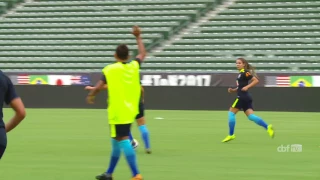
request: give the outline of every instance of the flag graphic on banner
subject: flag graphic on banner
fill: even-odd
[[[46,75],[30,75],[30,84],[37,85],[47,85],[48,83],[48,76]]]
[[[268,87],[277,87],[277,77],[275,76],[265,76],[265,85],[263,86]]]
[[[64,85],[71,85],[71,75],[48,75],[48,84],[51,85],[63,86]]]
[[[290,79],[290,86],[293,87],[312,87],[312,76],[291,76]]]
[[[17,78],[17,83],[20,85],[24,85],[29,84],[30,80],[30,79],[29,75],[18,75]]]
[[[290,85],[290,76],[277,76],[276,79],[276,83],[277,87],[289,87]]]
[[[78,76],[73,76],[71,77],[71,81],[72,85],[89,85],[91,84],[90,77],[88,76],[80,75]]]
[[[320,87],[320,76],[312,76],[312,87]]]
[[[13,85],[18,85],[18,81],[17,77],[19,76],[15,75],[9,75],[9,77]]]

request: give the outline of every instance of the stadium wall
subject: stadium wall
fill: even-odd
[[[145,102],[146,109],[161,110],[227,110],[233,102],[235,98],[235,94],[229,94],[226,87],[181,87],[175,86],[171,87],[163,86],[150,86],[145,88]],[[40,85],[36,86],[32,85],[27,85],[21,86],[17,85],[16,90],[22,98],[27,108],[106,108],[106,92],[103,92],[97,96],[95,105],[90,105],[86,104],[85,99],[88,92],[84,90],[84,86],[54,86]],[[251,89],[251,93],[254,99],[254,106],[257,111],[285,111],[318,112],[318,101],[320,88],[315,87],[305,88],[258,87]]]

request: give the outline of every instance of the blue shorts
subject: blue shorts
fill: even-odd
[[[139,113],[136,117],[136,120],[141,118],[144,117],[144,103],[141,101],[139,104]]]
[[[231,107],[234,108],[241,110],[245,111],[244,112],[248,110],[248,109],[252,109],[253,111],[252,99],[250,98],[236,98],[234,102]]]

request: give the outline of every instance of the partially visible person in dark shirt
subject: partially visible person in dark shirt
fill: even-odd
[[[21,121],[25,118],[26,114],[24,105],[21,99],[17,94],[13,85],[10,79],[1,71],[0,72],[0,114],[1,118],[0,123],[0,159],[1,159],[5,151],[7,144],[7,138],[6,134],[16,127]],[[3,107],[4,103],[11,106],[11,107],[15,112],[15,114],[10,121],[6,124],[4,123],[3,118]]]

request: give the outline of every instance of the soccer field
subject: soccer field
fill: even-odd
[[[272,112],[255,112],[267,122],[273,124],[276,131],[275,139],[271,139],[263,129],[247,119],[243,113],[239,113],[237,117],[236,134],[238,138],[228,143],[221,143],[222,139],[226,137],[228,131],[227,116],[227,111],[149,111],[145,112],[151,136],[151,142],[153,154],[144,154],[143,145],[136,123],[132,128],[133,134],[140,144],[137,151],[139,169],[146,180],[210,180],[214,179],[223,180],[319,180],[320,140],[319,123],[320,113],[294,113]],[[28,109],[25,121],[8,135],[8,148],[0,166],[0,179],[7,180],[88,180],[105,171],[108,165],[110,149],[110,139],[105,110],[51,109]],[[129,180],[131,175],[123,155],[114,175],[115,180]],[[292,144],[299,144],[303,146],[302,152],[278,152],[276,148],[282,145],[286,146]],[[12,110],[6,109],[4,119],[8,120],[12,114]]]

